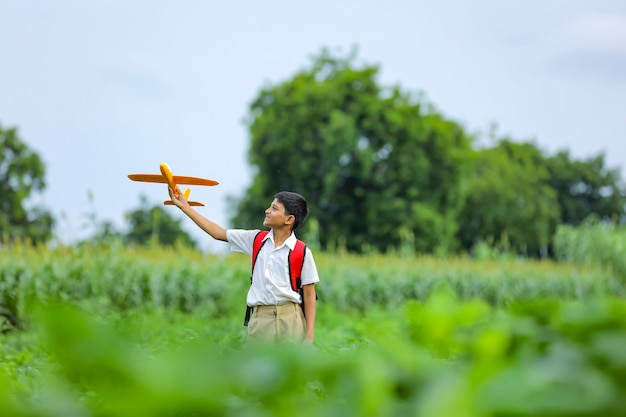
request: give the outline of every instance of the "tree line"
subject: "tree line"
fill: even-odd
[[[309,202],[311,218],[302,228],[302,234],[316,239],[323,251],[339,247],[355,253],[395,251],[402,247],[417,253],[440,251],[447,253],[471,252],[477,243],[483,243],[526,256],[550,256],[556,227],[561,224],[577,226],[591,216],[622,224],[626,219],[626,191],[619,170],[607,167],[603,154],[583,159],[574,159],[566,149],[550,155],[533,143],[491,133],[489,144],[480,144],[480,138],[452,119],[445,116],[420,95],[397,86],[383,86],[378,80],[379,65],[358,63],[354,51],[341,57],[322,50],[309,65],[285,81],[263,87],[250,105],[247,117],[250,139],[248,159],[255,172],[248,187],[241,196],[230,197],[234,206],[231,224],[237,227],[260,228],[259,216],[277,191],[292,190],[303,194]],[[0,234],[6,238],[26,238],[42,244],[52,239],[54,219],[45,208],[26,206],[28,196],[45,188],[45,168],[40,158],[18,137],[16,128],[3,128],[0,124]],[[159,206],[150,207],[143,199],[139,208],[126,214],[131,231],[120,234],[107,222],[97,224],[93,240],[122,239],[126,242],[196,245],[179,222]]]
[[[493,134],[489,145],[480,146],[478,138],[452,119],[446,117],[420,95],[397,86],[384,87],[378,81],[379,66],[369,64],[358,64],[355,53],[337,57],[324,50],[306,67],[285,81],[263,87],[250,106],[248,120],[251,139],[248,158],[256,173],[249,187],[239,199],[232,223],[250,228],[258,223],[258,214],[274,191],[286,189],[295,190],[306,196],[311,206],[312,226],[322,248],[326,249],[340,245],[353,252],[386,252],[408,243],[415,252],[424,253],[440,250],[447,252],[470,252],[479,241],[527,256],[545,256],[550,254],[555,231],[558,224],[577,225],[591,215],[605,220],[623,222],[625,217],[626,191],[618,170],[606,167],[603,154],[581,160],[574,159],[566,149],[550,156],[535,144]]]

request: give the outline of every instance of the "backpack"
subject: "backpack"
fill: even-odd
[[[292,290],[299,293],[301,297],[303,311],[304,313],[304,297],[301,285],[301,272],[303,267],[306,250],[306,245],[305,243],[297,239],[294,249],[290,251],[288,257],[290,281]],[[252,276],[257,257],[266,240],[263,240],[270,231],[259,231],[254,239],[251,259],[252,267],[251,269],[250,282],[252,285]],[[244,322],[244,326],[247,326],[250,318],[252,307],[247,306]]]

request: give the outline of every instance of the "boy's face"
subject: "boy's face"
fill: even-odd
[[[265,218],[262,224],[273,229],[275,228],[290,227],[295,219],[293,215],[289,215],[285,214],[285,210],[283,204],[276,199],[274,199],[270,205],[265,211]]]

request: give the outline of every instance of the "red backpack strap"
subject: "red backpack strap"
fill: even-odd
[[[259,253],[261,248],[265,242],[264,238],[265,238],[270,231],[261,231],[256,234],[254,239],[251,258],[251,273],[250,280],[252,284],[252,276],[255,264]]]
[[[255,236],[253,243],[251,258],[251,269],[250,282],[252,285],[252,279],[254,267],[259,253],[261,248],[265,242],[264,238],[265,238],[269,231],[259,231]],[[244,321],[244,326],[248,326],[249,321],[251,316],[251,307],[247,306]]]
[[[288,259],[290,276],[291,285],[293,291],[298,292],[301,287],[301,274],[304,262],[304,259],[306,251],[306,246],[303,241],[297,240],[294,249],[290,250]]]

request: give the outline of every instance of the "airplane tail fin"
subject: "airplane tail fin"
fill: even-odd
[[[200,202],[192,201],[188,201],[188,204],[191,206],[204,206],[204,204]],[[190,194],[190,190],[189,188],[185,190],[183,194],[186,200],[188,200]],[[171,200],[167,200],[163,202],[166,205],[172,205],[174,204]]]
[[[203,203],[195,201],[188,201],[188,204],[191,206],[205,206]],[[174,205],[174,203],[170,200],[166,200],[165,202],[164,200],[164,205]]]

